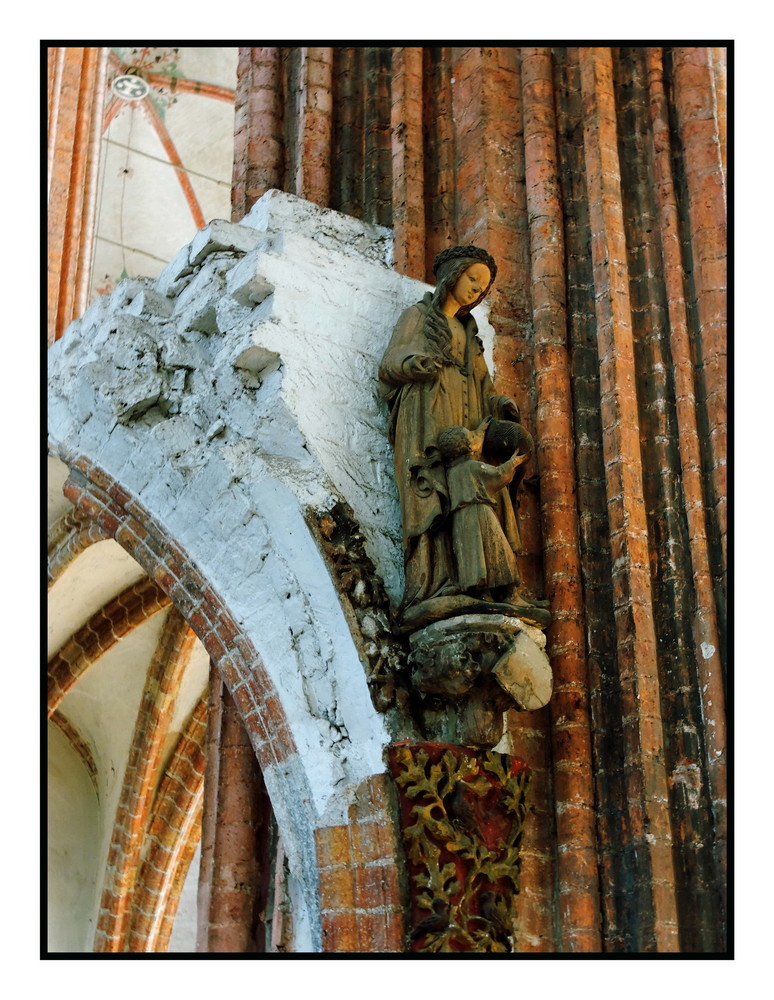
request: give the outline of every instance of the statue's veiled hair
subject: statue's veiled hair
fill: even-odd
[[[440,360],[446,365],[456,365],[451,353],[451,333],[446,317],[440,309],[459,278],[471,265],[482,262],[490,270],[490,281],[476,302],[462,308],[459,314],[466,315],[484,299],[494,281],[497,271],[496,263],[489,253],[482,248],[471,245],[466,245],[447,248],[436,256],[432,270],[439,280],[429,306],[424,326],[425,335],[435,349]]]

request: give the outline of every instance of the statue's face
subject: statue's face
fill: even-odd
[[[485,264],[478,262],[468,267],[458,278],[450,295],[451,299],[456,302],[459,308],[472,305],[479,299],[489,285],[491,276],[489,268]]]

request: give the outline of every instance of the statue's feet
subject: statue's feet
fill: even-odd
[[[517,586],[504,589],[496,599],[499,603],[509,604],[515,608],[538,608],[547,609],[551,603],[548,600],[527,598],[522,595]]]

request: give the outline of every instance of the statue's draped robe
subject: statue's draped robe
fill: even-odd
[[[499,495],[512,476],[507,475],[507,465],[497,467],[469,458],[462,458],[451,463],[447,470],[447,477],[452,525],[452,538],[457,582],[464,592],[519,584],[519,575],[513,548],[495,513]]]
[[[438,435],[453,425],[475,430],[486,417],[513,419],[504,410],[514,402],[508,397],[494,392],[473,316],[460,317],[465,329],[465,356],[454,365],[444,365],[432,381],[415,381],[405,363],[415,356],[438,356],[438,351],[422,332],[431,297],[429,292],[423,301],[405,310],[397,323],[379,371],[390,413],[389,437],[394,449],[395,472],[403,519],[403,536],[406,582],[402,611],[425,600],[460,593],[452,558],[448,492],[445,473],[437,447]],[[496,515],[514,552],[520,551],[519,531],[509,491],[504,488],[497,497]]]

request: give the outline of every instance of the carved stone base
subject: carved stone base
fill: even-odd
[[[552,692],[552,671],[546,654],[544,634],[517,618],[496,614],[467,614],[437,622],[411,635],[408,662],[413,690],[419,695],[419,708],[424,734],[430,740],[458,745],[494,747],[503,735],[503,714],[507,709],[536,710],[548,703]]]
[[[513,952],[512,899],[518,890],[521,840],[526,810],[525,796],[530,775],[523,761],[498,753],[436,743],[402,743],[389,748],[390,769],[399,793],[401,821],[411,888],[411,906],[407,950],[422,952]]]
[[[487,601],[468,594],[461,594],[429,599],[411,607],[402,614],[398,623],[398,630],[403,634],[411,633],[432,623],[468,614],[497,614],[507,617],[518,617],[520,621],[539,628],[546,628],[551,622],[551,613],[546,607],[525,601],[523,605]]]

